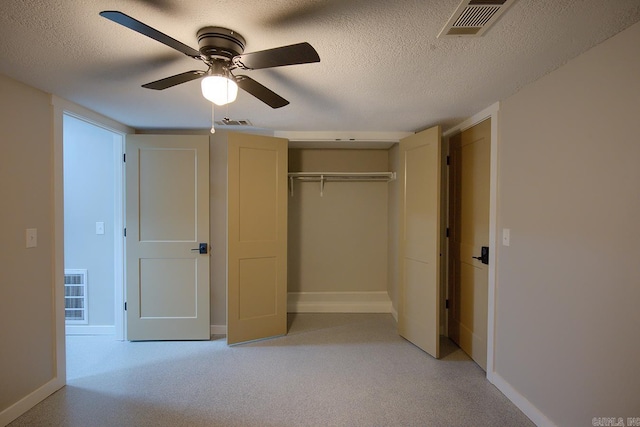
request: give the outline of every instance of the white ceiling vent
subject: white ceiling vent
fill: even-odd
[[[437,38],[446,37],[478,37],[485,33],[516,0],[463,0],[440,33]]]
[[[253,126],[249,120],[233,120],[225,119],[223,120],[215,121],[215,125],[220,127],[231,126],[236,126],[251,127]]]

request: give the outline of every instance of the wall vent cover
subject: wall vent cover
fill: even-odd
[[[65,320],[66,324],[88,324],[87,297],[87,269],[65,269],[64,281],[65,287]]]
[[[448,37],[478,37],[484,34],[515,1],[516,0],[463,0],[439,34],[437,38]]]

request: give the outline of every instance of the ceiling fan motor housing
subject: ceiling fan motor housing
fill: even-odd
[[[234,57],[243,53],[246,43],[244,38],[239,34],[232,30],[221,27],[210,27],[201,28],[197,33],[199,51],[205,60],[220,59],[229,61]]]

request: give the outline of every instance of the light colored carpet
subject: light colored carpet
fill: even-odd
[[[483,371],[460,350],[443,338],[444,358],[434,359],[398,336],[393,318],[387,314],[290,314],[290,328],[288,336],[228,348],[223,336],[205,342],[118,342],[106,337],[67,337],[68,385],[13,422],[10,426],[380,426],[528,426],[534,425],[486,379]]]

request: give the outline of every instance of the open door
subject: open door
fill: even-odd
[[[400,141],[400,217],[400,243],[398,323],[398,330],[400,335],[434,357],[439,358],[440,312],[440,199],[441,165],[440,161],[441,139],[441,128],[437,126],[408,137]]]
[[[209,277],[209,140],[206,136],[146,135],[128,135],[126,141],[126,216],[127,340],[210,340]]]
[[[449,302],[448,319],[449,335],[485,372],[487,367],[488,269],[490,198],[491,119],[488,119],[450,138],[449,195]]]
[[[287,183],[288,164],[287,140],[264,136],[229,133],[228,138],[228,273],[227,296],[227,343],[232,344],[284,335],[287,331]]]

